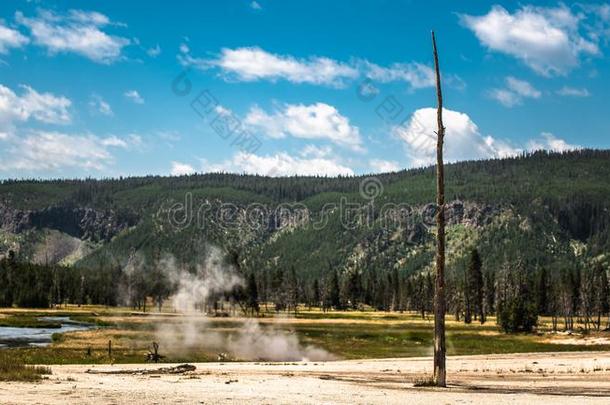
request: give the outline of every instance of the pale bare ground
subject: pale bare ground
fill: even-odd
[[[198,363],[194,372],[178,375],[138,373],[138,370],[151,370],[168,365],[141,364],[105,366],[70,365],[52,367],[53,373],[48,379],[39,383],[0,383],[0,404],[151,404],[177,403],[186,404],[218,404],[223,403],[278,404],[432,404],[436,405],[457,403],[514,404],[610,404],[610,352],[571,352],[567,353],[542,353],[448,357],[449,388],[443,389],[414,387],[413,381],[431,372],[431,358],[359,360],[328,362],[262,363]],[[92,374],[86,370],[97,372],[128,370],[133,372],[126,374]]]

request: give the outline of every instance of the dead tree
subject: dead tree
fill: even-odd
[[[158,353],[159,345],[157,342],[152,342],[152,346],[147,355],[147,361],[151,361],[157,363],[165,357],[166,356],[163,356]]]
[[[435,69],[436,83],[436,89],[438,105],[437,110],[437,161],[436,172],[437,194],[437,204],[438,208],[436,213],[437,233],[436,268],[434,303],[434,375],[433,373],[434,384],[439,387],[446,387],[446,358],[445,325],[446,300],[445,295],[445,234],[444,179],[443,154],[443,146],[445,129],[443,125],[442,114],[443,107],[440,72],[436,42],[434,32],[432,32],[432,39]]]

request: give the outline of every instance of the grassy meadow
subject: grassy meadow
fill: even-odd
[[[51,374],[51,370],[49,367],[41,366],[27,365],[22,361],[16,358],[9,351],[0,351],[0,381],[15,381],[34,382],[43,379],[45,375]]]
[[[36,326],[53,327],[53,322],[39,321],[42,316],[68,316],[73,320],[96,324],[95,329],[53,335],[53,343],[44,347],[13,348],[0,350],[3,361],[24,364],[84,364],[143,363],[153,341],[157,341],[164,362],[202,362],[219,360],[219,348],[211,343],[210,335],[222,340],[237,335],[247,319],[240,317],[185,317],[167,312],[134,312],[126,308],[108,308],[97,306],[84,306],[49,310],[0,309],[0,326]],[[302,346],[310,345],[324,349],[339,359],[351,359],[428,356],[432,354],[432,318],[424,319],[414,313],[335,311],[327,313],[303,308],[295,315],[278,314],[263,311],[257,320],[262,330],[274,330],[286,336],[296,336]],[[537,332],[530,334],[505,334],[499,331],[492,317],[483,325],[476,322],[467,325],[447,316],[447,343],[448,355],[593,350],[610,350],[610,332],[592,332],[587,338],[597,338],[585,346],[585,337],[576,333],[572,336],[550,332],[550,320],[541,318]],[[179,336],[186,322],[191,322],[196,330],[196,337],[187,348],[175,341],[175,334]],[[221,357],[223,361],[245,360],[228,356]],[[162,331],[170,331],[174,338],[168,340]]]

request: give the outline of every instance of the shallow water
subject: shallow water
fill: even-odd
[[[53,334],[92,329],[95,325],[73,321],[68,317],[43,317],[39,320],[48,321],[56,321],[61,323],[61,328],[41,328],[19,327],[0,327],[0,348],[29,347],[45,346],[51,343]]]

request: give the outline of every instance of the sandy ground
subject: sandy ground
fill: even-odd
[[[144,374],[137,371],[156,369],[164,365],[145,364],[104,366],[53,366],[53,375],[41,383],[0,383],[0,404],[64,404],[68,403],[105,404],[163,404],[167,403],[200,404],[232,403],[329,404],[461,404],[475,403],[498,404],[590,404],[610,404],[610,352],[571,352],[448,357],[448,389],[415,388],[413,382],[431,370],[431,358],[387,359],[326,362],[266,363],[198,363],[195,371],[181,375],[155,374]],[[97,373],[106,371],[133,370],[128,374],[93,374],[86,371],[91,370]]]

